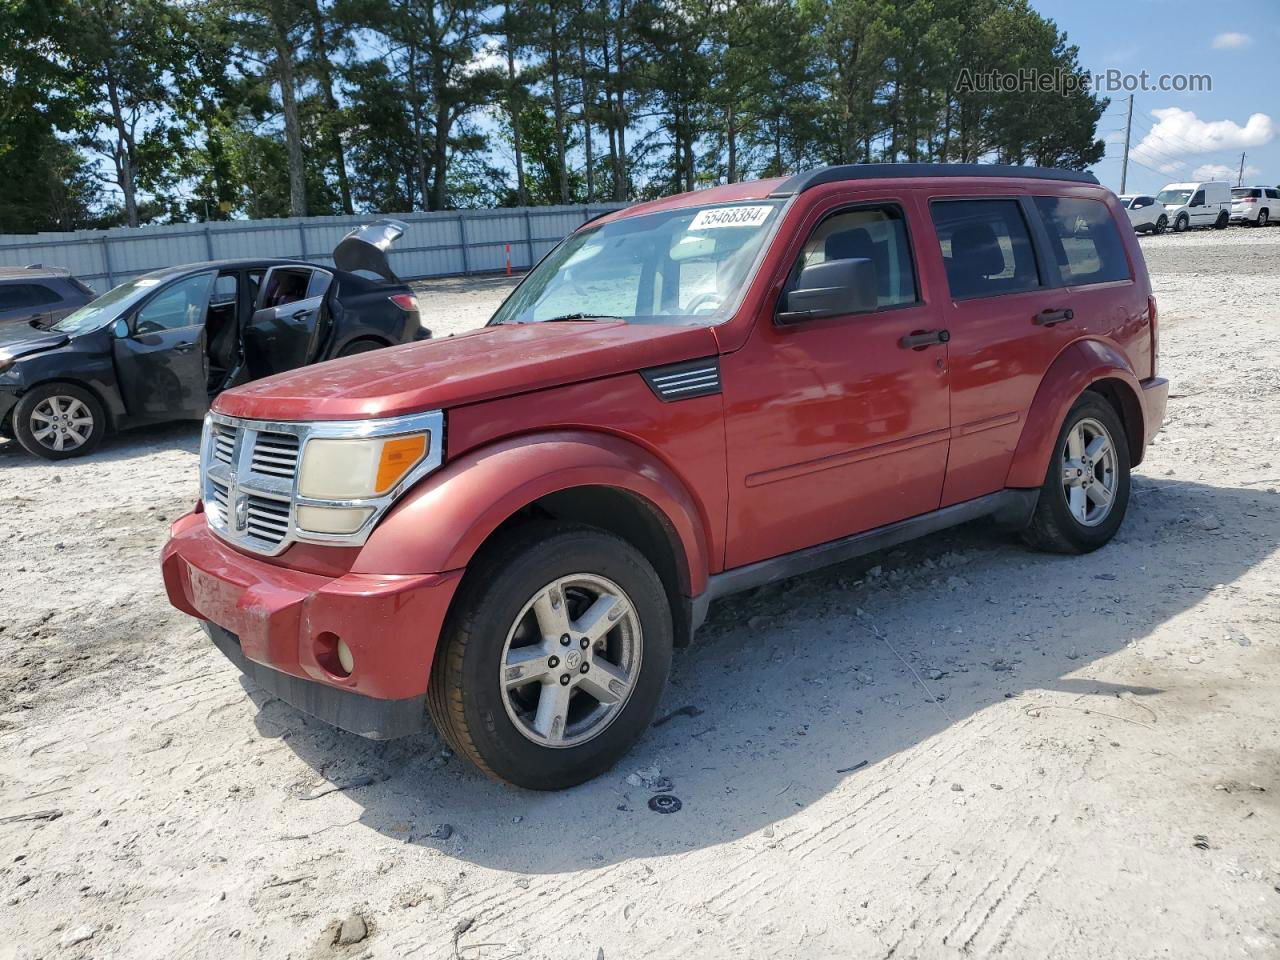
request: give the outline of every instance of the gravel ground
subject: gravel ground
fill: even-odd
[[[0,818],[0,957],[406,957],[442,958],[1039,957],[1051,958],[1276,957],[1280,951],[1280,346],[1276,337],[1280,231],[1235,229],[1142,239],[1161,300],[1163,371],[1174,382],[1168,425],[1135,477],[1130,517],[1113,545],[1084,559],[1038,555],[983,527],[970,527],[717,604],[695,647],[678,655],[662,714],[692,708],[655,727],[615,772],[568,792],[546,796],[498,786],[450,754],[433,733],[379,746],[335,731],[264,695],[235,672],[163,597],[156,561],[168,524],[195,499],[197,429],[189,424],[124,435],[87,460],[48,465],[0,442]],[[424,321],[440,335],[481,322],[511,281],[490,278],[419,285]],[[657,778],[669,778],[684,808],[666,817],[647,808]]]

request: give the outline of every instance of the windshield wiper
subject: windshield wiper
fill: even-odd
[[[618,316],[607,315],[587,314],[579,312],[557,316],[541,321],[533,321],[542,323],[553,322],[583,321],[606,320],[625,320],[626,318]]]

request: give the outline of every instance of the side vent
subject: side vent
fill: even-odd
[[[717,356],[642,370],[641,375],[659,399],[668,402],[717,394],[721,392],[719,360]]]

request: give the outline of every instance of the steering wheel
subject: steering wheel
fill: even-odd
[[[686,309],[687,313],[693,315],[708,314],[713,313],[722,306],[726,299],[724,295],[716,291],[709,291],[694,298]]]

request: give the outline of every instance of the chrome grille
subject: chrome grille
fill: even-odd
[[[223,463],[230,464],[234,456],[236,440],[239,432],[236,428],[227,425],[215,423],[212,428],[212,449],[211,454],[214,460]]]
[[[277,555],[295,541],[349,545],[362,545],[377,522],[407,488],[440,465],[444,446],[444,414],[439,410],[395,418],[331,422],[269,422],[235,418],[210,412],[201,449],[201,488],[208,527],[222,539],[258,554]],[[298,489],[298,476],[305,447],[311,438],[387,438],[428,431],[431,442],[426,456],[390,490],[364,498],[330,500],[303,496]],[[363,509],[366,519],[359,529],[347,535],[304,530],[298,526],[298,508],[303,506],[330,509]]]
[[[249,534],[267,543],[275,545],[281,543],[289,533],[290,526],[291,504],[287,501],[283,501],[250,494],[247,498],[246,527]]]
[[[297,472],[300,438],[296,435],[263,432],[256,434],[250,468],[253,472],[292,479]]]

